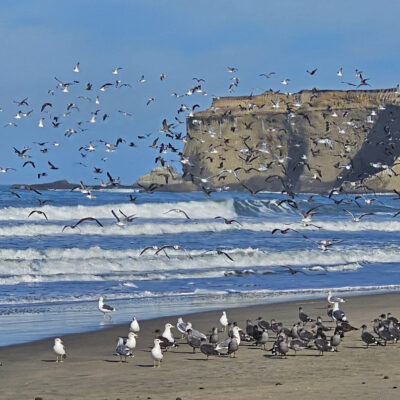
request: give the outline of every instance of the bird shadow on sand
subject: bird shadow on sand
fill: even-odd
[[[287,357],[312,357],[319,356],[318,352],[313,354],[288,354]]]
[[[263,357],[269,359],[278,359],[281,357],[277,356],[270,354],[264,354]]]
[[[139,364],[136,366],[140,367],[145,368],[153,368],[154,366],[150,364]]]
[[[56,360],[54,359],[44,359],[46,360],[41,360],[41,362],[52,363],[56,363]]]
[[[287,359],[287,357],[283,357],[272,355],[270,355],[264,354],[263,357],[268,359],[272,359],[279,360]]]
[[[126,361],[122,361],[122,362],[119,360],[109,360],[105,359],[107,360],[103,360],[104,362],[111,363],[129,363]]]

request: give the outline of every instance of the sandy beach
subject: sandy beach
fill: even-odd
[[[391,399],[398,398],[400,389],[399,354],[398,345],[389,344],[385,347],[373,347],[366,350],[360,339],[360,331],[347,333],[337,353],[329,353],[319,357],[317,350],[304,350],[294,357],[294,352],[289,352],[287,360],[274,357],[269,352],[248,344],[242,344],[236,358],[213,357],[207,362],[204,355],[199,352],[192,354],[192,350],[186,343],[166,353],[160,369],[154,369],[149,351],[153,336],[152,331],[163,326],[168,321],[175,324],[177,317],[141,321],[141,331],[134,357],[127,363],[120,363],[114,353],[116,337],[127,334],[129,323],[94,332],[64,336],[68,357],[64,363],[55,364],[55,355],[52,350],[53,338],[25,344],[0,348],[0,377],[1,399],[33,399],[37,397],[44,399],[155,399],[241,399],[245,396],[255,399],[276,398],[291,399],[306,395],[308,399],[335,398]],[[325,299],[232,309],[228,310],[228,317],[244,328],[246,319],[254,319],[261,315],[264,319],[276,318],[289,326],[298,319],[298,308],[300,304],[312,318],[320,315],[327,321]],[[400,314],[400,293],[349,298],[343,307],[353,326],[360,327],[364,322],[370,327],[370,320],[385,312],[392,312],[395,316]],[[184,319],[192,322],[195,328],[207,333],[219,321],[220,310],[189,315]],[[180,333],[175,330],[177,339]]]

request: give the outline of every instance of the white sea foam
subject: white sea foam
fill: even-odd
[[[96,246],[86,249],[50,249],[42,250],[32,249],[22,250],[4,249],[0,250],[0,284],[14,284],[22,282],[71,281],[107,280],[112,281],[173,279],[203,277],[219,277],[225,275],[227,270],[237,270],[242,274],[251,269],[255,273],[272,271],[283,271],[282,266],[300,267],[311,271],[324,270],[330,272],[337,272],[362,268],[363,263],[389,263],[400,262],[400,246],[388,246],[380,249],[368,248],[343,248],[337,247],[327,252],[323,252],[313,249],[274,251],[267,252],[252,248],[225,250],[234,261],[230,261],[226,256],[203,250],[190,250],[191,259],[182,249],[177,251],[168,249],[169,258],[162,254],[155,256],[153,249],[140,256],[140,249],[124,250],[106,250]]]
[[[108,219],[103,221],[104,227],[100,227],[94,222],[87,222],[80,225],[74,230],[67,228],[62,232],[64,223],[56,224],[50,222],[36,223],[32,221],[22,224],[14,225],[10,226],[6,225],[0,226],[0,237],[18,236],[27,237],[37,236],[78,235],[119,236],[136,236],[210,232],[219,232],[245,230],[256,232],[270,232],[276,228],[283,229],[289,226],[298,231],[306,231],[315,230],[316,228],[312,226],[305,227],[294,221],[289,225],[286,223],[269,221],[251,222],[245,219],[240,220],[241,225],[235,223],[227,224],[219,220],[213,220],[218,212],[212,213],[212,209],[207,217],[211,220],[205,221],[206,216],[199,220],[194,221],[185,219],[172,219],[171,215],[161,222],[146,222],[146,219],[142,220],[138,220],[123,226],[117,226],[114,222]],[[385,232],[396,232],[400,231],[400,221],[390,221],[372,221],[355,223],[350,221],[325,222],[315,221],[315,225],[321,227],[323,231],[338,232],[361,232],[370,231]],[[290,233],[292,237],[296,233]]]
[[[8,207],[0,209],[0,220],[26,221],[28,218],[29,213],[34,209],[45,212],[49,220],[58,220],[63,221],[83,218],[88,216],[98,218],[113,218],[111,214],[112,209],[116,210],[120,209],[127,215],[135,214],[141,218],[163,218],[167,219],[176,218],[185,218],[181,215],[173,212],[166,214],[164,213],[170,209],[179,208],[185,211],[191,218],[196,219],[212,218],[219,215],[223,215],[228,218],[236,217],[236,213],[234,209],[234,201],[231,199],[219,201],[188,201],[164,203],[144,203],[140,204],[126,203],[88,206],[81,205],[75,206],[60,206],[46,205],[41,207],[31,208]],[[34,214],[28,220],[43,220],[43,215]]]

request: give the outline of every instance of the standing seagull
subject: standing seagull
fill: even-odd
[[[137,335],[133,332],[129,332],[128,334],[128,338],[126,340],[124,344],[133,352],[133,351],[136,347],[136,339]]]
[[[332,315],[332,319],[336,322],[341,321],[339,322],[347,321],[347,318],[345,314],[342,310],[339,309],[339,303],[337,302],[335,302],[333,308]]]
[[[155,340],[154,338],[154,346],[151,351],[151,355],[153,359],[153,366],[154,368],[159,367],[163,358],[163,356],[160,345],[160,340],[156,338]]]
[[[177,347],[174,337],[170,329],[175,327],[171,323],[167,323],[163,332],[162,335],[157,337],[159,340],[159,344],[163,349],[167,349],[169,347]]]
[[[130,349],[127,345],[124,344],[124,341],[122,337],[119,337],[118,340],[117,345],[115,350],[116,354],[120,357],[120,362],[122,362],[122,357],[126,358],[125,359],[125,362],[127,362],[127,357],[129,357],[133,356],[133,355]]]
[[[56,362],[63,362],[63,361],[66,357],[66,352],[65,347],[61,339],[60,338],[56,338],[54,342],[54,344],[53,349],[56,354]]]
[[[209,357],[211,355],[219,355],[219,353],[212,344],[208,343],[202,343],[200,346],[200,351],[207,356],[207,361]]]
[[[134,316],[130,325],[130,329],[129,327],[130,332],[135,332],[133,333],[138,334],[140,331],[140,327],[138,322],[135,316]]]
[[[332,296],[332,292],[330,289],[328,293],[328,299],[327,297],[328,302],[332,304],[337,303],[345,302],[345,300],[343,298],[337,297]]]
[[[218,343],[219,339],[218,330],[218,328],[214,327],[212,328],[212,332],[209,337],[209,341],[211,344],[215,344]]]
[[[306,325],[307,322],[311,322],[315,320],[313,319],[311,319],[308,315],[303,312],[303,308],[301,307],[299,307],[299,318],[302,323],[303,321],[303,325]]]
[[[117,311],[116,310],[115,308],[108,305],[104,304],[103,297],[100,297],[98,301],[98,307],[101,313],[102,312],[104,315],[104,319],[107,313],[109,318],[111,321],[111,312]]]
[[[219,321],[222,326],[223,326],[222,330],[224,333],[228,324],[228,319],[225,311],[223,311]]]
[[[193,353],[197,352],[196,351],[196,348],[200,348],[200,346],[204,340],[205,339],[201,339],[193,335],[192,330],[191,328],[188,328],[186,332],[186,334],[187,344],[193,348]]]
[[[182,335],[182,339],[186,335],[189,323],[185,323],[182,318],[183,317],[179,317],[177,322],[176,326],[178,330]]]
[[[237,349],[236,347],[240,345],[240,341],[241,341],[239,333],[239,329],[241,329],[237,326],[232,327],[232,336],[226,339],[218,344],[217,345],[215,349],[218,352],[223,351],[227,351],[227,355],[228,354],[234,353]],[[234,342],[231,346],[231,343],[234,338]],[[231,350],[231,353],[228,352]]]
[[[367,327],[365,324],[361,326],[362,331],[361,336],[362,342],[363,340],[365,344],[366,342],[366,347],[367,349],[370,344],[382,345],[371,333],[367,332]]]

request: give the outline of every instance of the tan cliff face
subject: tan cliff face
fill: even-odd
[[[271,92],[249,97],[231,97],[215,99],[209,109],[198,112],[187,119],[187,136],[183,154],[184,178],[200,186],[242,188],[242,184],[253,190],[281,190],[283,185],[297,191],[308,191],[323,192],[342,185],[355,187],[364,179],[373,190],[390,190],[398,187],[397,170],[390,170],[400,153],[400,96],[395,89],[380,90],[328,91],[304,91],[289,95]],[[386,179],[378,176],[388,174],[393,176]]]

